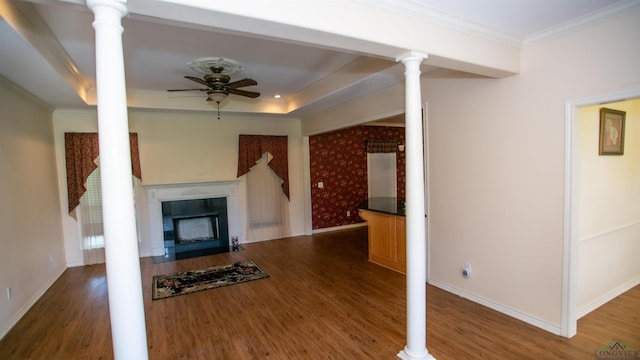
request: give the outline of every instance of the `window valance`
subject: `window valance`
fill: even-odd
[[[80,203],[80,197],[87,191],[85,186],[88,176],[98,167],[95,160],[99,157],[98,133],[65,133],[65,151],[68,197],[68,209],[70,214]],[[134,176],[141,180],[141,172],[138,147],[138,140],[137,133],[130,133],[130,146],[133,177]]]
[[[377,139],[369,139],[366,143],[366,151],[369,153],[380,153],[397,152],[399,143],[397,139],[387,139],[383,140]]]
[[[265,152],[269,152],[272,156],[269,166],[274,172],[279,177],[283,180],[282,189],[285,195],[289,198],[288,160],[288,141],[287,136],[253,135],[239,135],[239,145],[238,168],[237,178],[243,175],[251,169],[262,156]]]

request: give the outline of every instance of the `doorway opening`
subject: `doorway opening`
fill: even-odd
[[[640,283],[640,272],[634,264],[626,260],[624,254],[638,252],[628,248],[640,245],[628,239],[637,236],[640,226],[637,207],[625,202],[637,200],[639,172],[631,170],[638,168],[630,163],[640,155],[629,153],[624,156],[603,156],[598,154],[599,126],[599,109],[603,107],[629,110],[628,114],[636,119],[640,116],[640,88],[569,102],[566,106],[565,197],[565,234],[564,239],[562,315],[561,335],[572,338],[577,332],[577,320],[591,311]],[[637,144],[640,140],[637,135],[628,135],[636,137],[626,139]],[[598,215],[599,210],[605,211],[610,206],[608,213]],[[638,152],[635,145],[628,150]],[[637,127],[626,135],[639,131]],[[618,216],[609,216],[613,210]],[[602,201],[610,205],[601,206]],[[619,184],[632,184],[625,187]],[[597,176],[588,176],[593,172]]]

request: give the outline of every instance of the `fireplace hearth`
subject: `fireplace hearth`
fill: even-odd
[[[166,201],[161,202],[165,253],[165,257],[179,259],[225,252],[229,252],[229,243],[227,209],[227,202],[225,197],[212,198]]]

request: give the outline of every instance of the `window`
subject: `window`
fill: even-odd
[[[101,187],[100,170],[99,166],[87,179],[86,186],[87,190],[80,199],[79,212],[79,216],[80,231],[85,264],[92,264],[104,262],[104,237]]]
[[[263,155],[250,170],[246,175],[247,189],[248,217],[247,240],[251,241],[260,240],[266,240],[284,237],[289,235],[289,220],[288,207],[289,203],[286,196],[282,190],[283,180],[276,175],[268,165],[268,163],[271,159],[271,155],[266,151]]]

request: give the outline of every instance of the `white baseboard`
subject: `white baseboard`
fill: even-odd
[[[631,280],[622,284],[621,285],[602,295],[597,298],[590,303],[577,310],[577,318],[579,319],[584,316],[627,291],[640,284],[640,275]]]
[[[561,330],[559,325],[555,325],[539,319],[533,316],[492,301],[457,288],[451,286],[445,283],[434,280],[429,280],[428,283],[439,288],[492,309],[512,317],[556,335],[560,335]]]
[[[312,234],[328,232],[343,230],[350,229],[367,226],[367,222],[362,222],[364,223],[360,223],[345,225],[327,228],[316,229],[312,231]]]
[[[66,269],[68,268],[64,267],[57,270],[31,298],[0,328],[0,339],[4,338],[4,337],[17,323],[26,313],[40,298],[53,284],[63,273]]]

